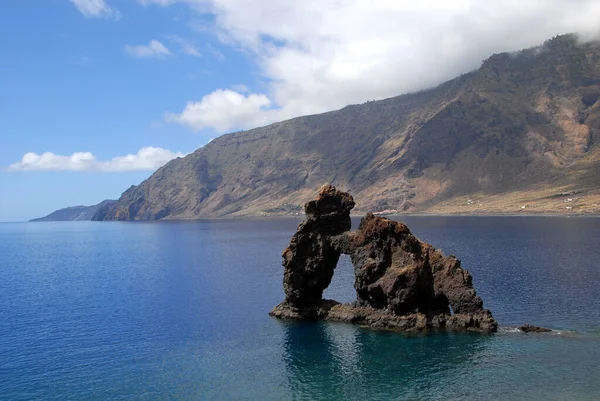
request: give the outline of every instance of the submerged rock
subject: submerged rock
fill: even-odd
[[[492,332],[497,330],[497,324],[490,311],[483,308],[483,303],[473,288],[471,275],[461,267],[460,261],[453,256],[444,256],[432,246],[416,238],[404,224],[370,214],[363,218],[357,231],[351,232],[350,212],[354,205],[354,199],[347,193],[339,191],[329,184],[320,189],[318,198],[305,204],[306,220],[300,224],[288,247],[283,254],[285,300],[270,312],[272,316],[288,319],[324,319],[355,323],[378,329],[409,331],[422,331],[435,329],[448,330]],[[357,301],[350,304],[341,304],[335,301],[322,299],[323,292],[330,283],[341,253],[350,255],[354,267]]]
[[[524,325],[519,327],[519,329],[523,332],[529,333],[530,332],[542,333],[551,332],[552,330],[548,328],[530,325],[528,324],[524,324]]]

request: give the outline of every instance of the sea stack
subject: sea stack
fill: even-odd
[[[317,198],[306,203],[304,207],[306,218],[299,226],[290,243],[283,253],[284,278],[283,283],[286,298],[270,312],[271,316],[286,319],[319,319],[349,322],[377,329],[414,332],[435,330],[493,332],[497,331],[497,324],[490,311],[483,308],[483,303],[472,286],[472,277],[455,256],[445,256],[431,245],[416,238],[405,224],[369,213],[363,218],[357,231],[349,231],[351,226],[350,213],[355,204],[351,195],[326,184],[320,190]],[[323,292],[329,285],[341,253],[350,255],[354,268],[357,300],[349,305],[322,298]]]

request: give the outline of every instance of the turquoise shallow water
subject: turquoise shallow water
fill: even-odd
[[[473,275],[476,288],[503,328],[495,335],[450,334],[411,336],[375,332],[345,324],[284,322],[268,317],[268,310],[283,299],[280,255],[294,231],[298,220],[134,223],[40,223],[0,224],[0,400],[50,399],[329,400],[480,400],[495,399],[518,400],[600,400],[600,218],[528,218],[408,217],[403,219],[417,235],[449,253],[457,254]],[[341,260],[326,296],[344,301],[353,299],[351,267],[347,258]],[[559,329],[557,335],[515,333],[513,327],[526,322]]]

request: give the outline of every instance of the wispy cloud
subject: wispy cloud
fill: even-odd
[[[181,53],[191,56],[200,57],[202,56],[195,46],[189,41],[182,38],[176,35],[168,35],[168,39],[179,46]]]
[[[216,60],[222,62],[226,61],[226,58],[224,54],[214,46],[210,43],[206,43],[205,47],[207,51],[211,53]]]
[[[229,87],[234,91],[235,91],[239,93],[249,93],[250,91],[250,90],[246,85],[242,84],[234,84]]]
[[[103,0],[70,0],[76,7],[81,14],[88,18],[100,18],[113,19],[117,20],[120,19],[120,13],[117,9],[112,8]]]
[[[128,154],[125,156],[119,156],[105,161],[99,160],[90,152],[78,152],[74,153],[69,156],[63,155],[59,155],[49,152],[38,154],[31,152],[25,154],[20,161],[10,165],[6,170],[11,172],[22,171],[68,171],[91,172],[116,172],[150,170],[154,170],[162,166],[172,159],[185,156],[185,154],[178,152],[173,152],[169,150],[158,147],[143,147],[135,154]]]
[[[86,56],[83,56],[77,60],[76,61],[75,63],[78,65],[83,66],[85,66],[91,63],[92,62],[91,58],[90,58]]]
[[[156,40],[152,40],[146,45],[125,45],[125,49],[126,53],[133,57],[140,58],[164,58],[172,55],[172,54],[167,47],[163,45],[160,41]]]
[[[202,76],[211,76],[215,74],[211,71],[206,69],[201,69],[187,74],[188,79],[193,80],[197,79]]]

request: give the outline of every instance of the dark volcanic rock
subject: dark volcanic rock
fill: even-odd
[[[471,275],[461,267],[460,261],[453,256],[445,257],[432,246],[416,238],[404,224],[370,214],[363,218],[357,231],[350,233],[350,211],[355,203],[350,195],[328,185],[321,188],[318,198],[305,204],[306,220],[300,224],[288,247],[283,253],[285,301],[271,311],[272,316],[290,319],[327,319],[361,324],[380,329],[411,331],[438,329],[492,332],[497,329],[497,324],[488,310],[483,309],[483,303],[473,288]],[[341,253],[350,255],[354,267],[357,301],[351,304],[340,304],[335,301],[321,299],[323,292],[330,283]]]
[[[524,325],[519,327],[519,331],[520,330],[527,333],[532,332],[542,333],[551,332],[552,330],[547,328],[525,324]]]
[[[428,254],[424,250],[420,241],[410,233],[409,229],[401,223],[369,214],[361,221],[358,231],[351,234],[352,238],[349,242],[349,249],[344,249],[345,253],[349,253],[355,269],[355,287],[359,304],[379,309],[385,309],[397,315],[413,312],[430,310],[435,307],[432,271],[428,262]]]
[[[462,268],[459,260],[452,255],[444,257],[442,253],[436,250],[432,246],[427,245],[430,265],[432,269],[434,280],[434,290],[436,299],[440,305],[450,305],[454,313],[475,313],[483,309],[483,301],[476,294],[475,290],[472,285],[472,277],[468,271]]]
[[[287,303],[299,307],[313,305],[321,301],[323,292],[329,285],[341,252],[331,244],[331,237],[349,230],[351,226],[350,211],[354,206],[354,201],[350,195],[337,191],[333,186],[323,186],[320,190],[318,198],[305,204],[306,220],[300,224],[288,247],[283,251],[284,281],[284,288]]]

